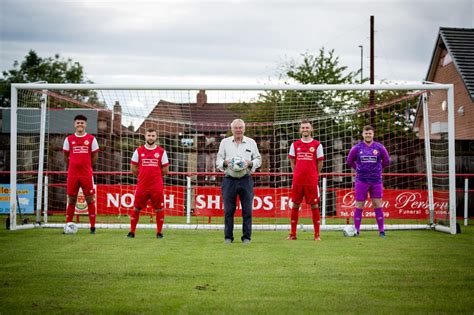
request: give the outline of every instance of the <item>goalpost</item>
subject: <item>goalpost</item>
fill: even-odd
[[[230,122],[237,117],[247,122],[245,135],[256,139],[262,157],[262,167],[255,174],[254,229],[289,230],[291,175],[288,153],[291,143],[299,138],[299,121],[309,119],[314,127],[313,137],[322,143],[325,155],[324,167],[320,178],[322,230],[339,230],[351,223],[354,206],[353,187],[354,173],[345,163],[349,149],[360,140],[362,127],[371,123],[375,128],[375,140],[384,143],[391,156],[391,164],[384,172],[384,208],[387,229],[431,229],[456,234],[455,127],[453,86],[449,84],[367,85],[260,85],[253,86],[183,85],[156,86],[150,85],[59,84],[12,84],[11,108],[2,108],[2,134],[10,134],[10,226],[12,230],[36,227],[62,227],[64,223],[66,170],[62,158],[62,143],[67,135],[73,133],[73,117],[80,113],[88,117],[87,131],[96,137],[100,145],[99,160],[93,171],[97,194],[98,228],[129,228],[128,212],[133,210],[133,190],[136,183],[129,170],[130,158],[136,148],[144,143],[143,135],[146,128],[152,127],[158,130],[159,145],[168,152],[171,174],[165,178],[165,228],[198,229],[223,229],[223,213],[220,185],[223,176],[215,169],[215,158],[220,141],[230,134]],[[373,211],[368,202],[361,229],[376,230]],[[300,229],[312,229],[309,207],[302,205]],[[19,224],[17,215],[30,217],[36,224]],[[446,108],[441,110],[432,104],[445,99]],[[34,199],[19,195],[29,189],[34,192]],[[81,227],[88,227],[88,220],[77,215]],[[369,91],[376,91],[375,102],[370,102]],[[26,204],[33,205],[35,210],[26,213]],[[137,228],[153,228],[153,224],[142,224]],[[143,209],[144,214],[152,215],[151,209]],[[236,228],[241,223],[236,212]]]

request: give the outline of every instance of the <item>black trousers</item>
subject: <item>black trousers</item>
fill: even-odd
[[[237,195],[239,197],[242,208],[242,213],[243,223],[242,230],[243,234],[241,238],[242,240],[246,239],[250,240],[252,231],[252,213],[254,193],[253,190],[253,181],[252,177],[247,175],[241,178],[233,178],[228,176],[224,177],[221,187],[222,189],[222,194],[224,202],[225,226],[224,232],[225,236],[225,239],[229,239],[234,240],[233,234],[234,224],[234,216],[236,209],[236,205]]]

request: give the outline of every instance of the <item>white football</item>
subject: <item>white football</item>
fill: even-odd
[[[232,158],[230,162],[230,169],[236,172],[241,171],[245,168],[245,162],[243,158],[239,156],[235,156],[237,157]]]
[[[352,226],[345,226],[343,229],[343,235],[346,237],[352,237],[356,236],[356,229]]]
[[[77,225],[72,222],[68,222],[64,227],[64,233],[67,234],[76,234],[78,232],[78,228]]]

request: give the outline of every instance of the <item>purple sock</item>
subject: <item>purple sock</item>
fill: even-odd
[[[374,208],[376,220],[377,222],[379,232],[384,232],[384,215],[382,209],[383,208]]]
[[[356,231],[359,232],[360,230],[361,223],[363,210],[359,208],[356,208],[354,214],[354,223]]]

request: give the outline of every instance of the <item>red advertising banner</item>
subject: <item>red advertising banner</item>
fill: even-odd
[[[427,219],[429,216],[428,192],[425,190],[395,190],[385,189],[383,193],[383,209],[385,218],[406,219]],[[337,216],[348,218],[354,216],[355,202],[354,191],[347,189],[341,189],[336,191],[336,210]],[[448,213],[448,203],[447,192],[443,191],[434,191],[434,207],[435,217],[446,217]],[[369,199],[365,206],[363,214],[364,217],[375,218],[372,203]]]
[[[425,219],[429,218],[428,193],[424,190],[395,190],[385,189],[383,199],[384,214],[386,218],[403,219]],[[290,214],[291,188],[254,188],[253,216],[265,218],[288,218]],[[135,185],[97,185],[97,214],[124,215],[133,209]],[[220,187],[193,187],[194,199],[191,205],[193,207],[195,216],[224,216],[224,209]],[[165,186],[165,207],[166,215],[181,216],[185,215],[186,198],[184,186]],[[346,218],[352,217],[355,206],[354,191],[350,189],[337,189],[336,194],[336,216]],[[434,209],[436,218],[446,218],[448,214],[448,193],[444,191],[434,191]],[[363,216],[371,218],[375,217],[370,198],[366,204]],[[303,202],[300,217],[311,217],[310,207]],[[237,203],[236,217],[241,215],[240,202]],[[153,214],[153,210],[150,206],[142,213],[147,214]]]
[[[122,214],[124,215],[133,209],[135,185],[97,185],[96,189],[97,191],[97,214],[115,214],[117,215]],[[185,215],[185,188],[182,186],[165,186],[164,196],[165,198],[165,214],[177,216]],[[154,212],[150,206],[142,210],[142,214],[153,214]]]
[[[266,217],[270,218],[281,217],[290,217],[290,202],[291,188],[254,188],[253,217]],[[195,190],[194,201],[195,207],[194,214],[197,216],[223,216],[224,212],[223,201],[220,188],[214,187],[196,187]],[[311,211],[309,206],[303,203],[302,209],[300,213],[300,217],[311,217]],[[241,215],[240,204],[238,201],[236,215],[237,216]]]

